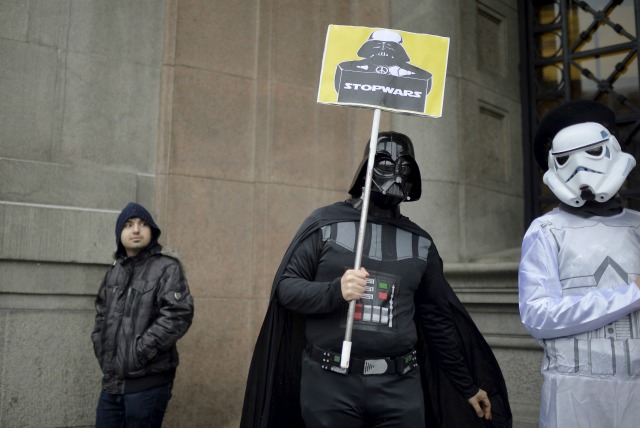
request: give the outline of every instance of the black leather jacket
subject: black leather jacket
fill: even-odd
[[[91,336],[95,353],[103,373],[102,387],[104,391],[114,394],[133,393],[171,382],[179,362],[176,343],[188,330],[192,322],[194,310],[193,301],[180,261],[162,253],[162,245],[155,244],[133,258],[118,258],[106,272],[95,301],[96,313],[95,326]]]

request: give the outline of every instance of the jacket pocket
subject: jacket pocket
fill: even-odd
[[[154,294],[155,282],[140,280],[133,280],[129,285],[127,292],[124,308],[124,315],[121,328],[121,336],[122,338],[120,343],[122,352],[117,353],[122,356],[121,365],[121,372],[124,377],[136,377],[145,373],[141,370],[146,363],[145,352],[141,337],[150,324],[152,316],[155,310]]]
[[[139,280],[135,280],[130,283],[125,308],[125,316],[129,317],[144,318],[148,318],[153,314],[154,308],[154,301],[153,293],[149,293],[155,289],[155,283],[150,281]]]
[[[130,369],[131,373],[139,370],[143,367],[146,362],[142,348],[141,336],[137,336],[134,343],[132,347],[131,358],[132,363]]]

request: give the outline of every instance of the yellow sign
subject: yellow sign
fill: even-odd
[[[376,108],[401,113],[441,117],[442,111],[449,43],[449,38],[381,28],[330,25],[327,34],[317,102],[327,104],[343,105]]]

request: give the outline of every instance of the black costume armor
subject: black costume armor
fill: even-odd
[[[322,418],[349,427],[353,419],[393,420],[406,427],[408,418],[419,415],[427,426],[458,427],[511,427],[511,417],[504,380],[492,352],[444,277],[441,260],[432,239],[424,230],[400,214],[398,205],[409,195],[413,201],[420,197],[420,173],[414,158],[411,140],[402,134],[390,132],[379,135],[376,158],[379,166],[388,161],[388,169],[375,172],[380,185],[372,186],[372,205],[365,233],[363,264],[369,274],[365,294],[357,301],[353,332],[352,363],[346,376],[331,361],[339,355],[346,322],[347,305],[340,288],[341,275],[353,262],[363,199],[352,199],[316,210],[305,220],[288,249],[275,276],[268,310],[255,349],[247,384],[241,427],[305,427],[304,419],[314,425],[324,425]],[[478,417],[466,400],[478,393],[478,385],[486,390],[491,400],[493,420],[488,421]],[[335,399],[352,409],[358,408],[360,400],[371,400],[364,413],[353,416],[335,407]],[[349,192],[355,196],[361,196],[364,173],[361,165]],[[397,410],[408,400],[419,400],[410,415]],[[372,392],[364,383],[376,385],[389,393]],[[373,197],[377,194],[389,198],[380,206]],[[364,378],[373,373],[376,378],[365,382]],[[395,177],[388,186],[384,183],[391,175]]]

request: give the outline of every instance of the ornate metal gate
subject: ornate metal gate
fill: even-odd
[[[632,173],[621,193],[626,205],[636,209],[640,208],[640,171],[640,146],[637,142],[640,137],[640,66],[638,60],[640,17],[640,0],[526,0],[521,3],[520,22],[524,24],[521,29],[522,96],[523,107],[525,190],[525,224],[529,224],[533,219],[557,204],[556,198],[542,183],[542,173],[535,161],[531,145],[540,119],[551,109],[568,100],[590,99],[605,104],[615,112],[620,133],[619,139],[623,149],[636,157],[638,165]]]

